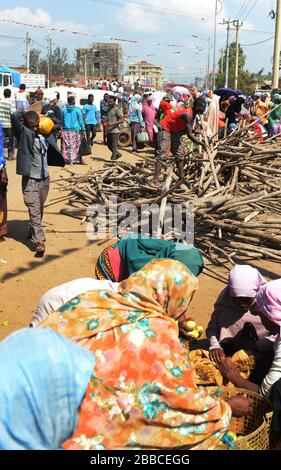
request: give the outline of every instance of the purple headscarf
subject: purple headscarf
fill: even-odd
[[[237,265],[230,271],[229,275],[228,284],[230,295],[234,297],[242,297],[255,298],[257,294],[261,287],[267,284],[267,282],[261,275],[258,270],[248,265]]]
[[[259,290],[256,299],[259,310],[273,323],[281,327],[281,279],[269,282]]]

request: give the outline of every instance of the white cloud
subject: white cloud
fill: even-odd
[[[41,8],[36,9],[34,13],[29,9],[25,7],[17,7],[13,9],[8,9],[0,11],[0,17],[3,19],[7,19],[26,23],[39,25],[40,26],[48,26],[52,23],[51,16]]]
[[[14,42],[13,41],[5,40],[0,40],[0,48],[7,48],[13,46]]]
[[[23,7],[17,7],[13,9],[8,9],[0,11],[0,18],[19,22],[28,24],[33,25],[41,26],[47,29],[53,27],[58,29],[71,31],[75,31],[83,33],[91,33],[91,31],[100,32],[103,28],[103,24],[96,25],[92,25],[91,28],[82,24],[70,20],[60,21],[55,21],[50,14],[41,8],[37,8],[33,13],[29,8]],[[14,23],[6,23],[12,27]],[[42,31],[42,29],[38,29],[38,31]],[[34,28],[35,33],[36,28]]]
[[[117,18],[120,24],[130,30],[144,32],[159,32],[165,23],[165,26],[172,23],[181,29],[185,23],[177,15],[186,17],[188,28],[192,24],[195,31],[199,27],[205,24],[209,26],[213,22],[215,5],[214,1],[198,0],[189,0],[187,9],[187,0],[156,0],[150,1],[146,0],[142,2],[142,5],[136,3],[132,0],[133,3],[129,3],[117,12]],[[155,8],[155,12],[160,9],[162,13],[158,15],[151,12]],[[224,14],[224,7],[221,13]],[[148,6],[149,10],[144,7]]]
[[[135,5],[129,4],[117,12],[117,19],[121,25],[131,30],[141,32],[158,32],[160,29],[160,25],[155,15],[148,15],[146,10],[142,6],[135,8]]]

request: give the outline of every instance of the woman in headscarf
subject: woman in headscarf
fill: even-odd
[[[157,154],[157,150],[159,150],[163,133],[163,129],[160,123],[165,117],[173,112],[173,110],[171,102],[173,100],[173,96],[171,96],[167,95],[163,97],[162,101],[160,101],[159,108],[155,118],[155,123],[157,127],[158,130],[156,138],[155,154],[155,158]]]
[[[7,194],[8,178],[6,168],[6,163],[4,150],[3,131],[2,125],[0,122],[0,243],[8,233],[7,216]]]
[[[129,106],[128,115],[128,119],[131,130],[132,143],[133,151],[138,152],[138,148],[137,135],[139,133],[144,129],[145,129],[145,123],[143,119],[142,112],[142,106],[141,102],[142,98],[140,94],[135,94],[132,98]]]
[[[271,112],[268,117],[268,120],[267,124],[270,137],[271,136],[275,135],[280,133],[281,129],[281,95],[277,94],[273,96],[273,101],[270,106]]]
[[[265,366],[259,368],[259,372],[257,380],[261,381],[268,370],[271,364],[273,356],[273,346],[275,338],[269,330],[263,325],[256,301],[256,297],[261,288],[266,285],[267,281],[262,277],[258,270],[248,265],[237,265],[230,272],[227,287],[222,291],[215,304],[214,312],[208,325],[206,332],[207,337],[209,341],[210,358],[219,365],[226,356],[231,356],[237,351],[245,347],[253,352],[258,363],[262,362]]]
[[[155,120],[157,112],[157,109],[154,107],[152,98],[148,97],[142,108],[142,113],[146,128],[147,133],[148,133],[150,145],[154,147],[155,145],[156,138],[156,134],[154,130]]]
[[[120,282],[124,280],[132,274],[138,271],[142,268],[150,261],[154,259],[173,259],[181,262],[197,277],[203,271],[204,265],[203,258],[198,249],[188,247],[180,243],[162,240],[155,238],[137,236],[122,239],[114,245],[107,248],[102,252],[98,259],[96,266],[96,277],[101,280],[107,280],[115,282]]]
[[[262,100],[262,96],[261,93],[258,92],[255,96],[255,100],[253,110],[254,114],[257,118],[261,119],[263,125],[264,124],[265,124],[267,120],[268,119],[263,116],[269,111],[269,104]]]
[[[14,333],[0,343],[0,450],[58,450],[62,445],[77,429],[79,408],[94,370],[95,362],[94,355],[90,352],[64,337],[59,335],[50,329],[24,329]]]
[[[108,291],[88,292],[74,299],[51,315],[43,324],[72,339],[95,353],[96,367],[80,409],[78,427],[75,433],[63,447],[70,450],[119,449],[170,449],[182,447],[200,450],[215,448],[228,426],[231,415],[231,410],[227,403],[213,399],[207,390],[196,388],[193,368],[189,364],[186,350],[182,346],[178,337],[178,325],[185,317],[192,297],[198,286],[198,281],[187,268],[177,261],[165,260],[154,260],[119,285],[118,292]],[[242,403],[245,413],[249,411],[249,400]],[[230,406],[235,408],[235,403],[230,400]]]
[[[261,314],[262,321],[267,329],[275,329],[277,337],[274,347],[274,358],[270,369],[260,386],[240,376],[236,369],[235,365],[230,358],[223,360],[220,365],[220,372],[237,387],[247,389],[253,391],[269,398],[271,402],[273,411],[273,416],[271,426],[271,449],[280,450],[281,442],[281,334],[281,279],[269,282],[261,287],[257,294],[256,299],[257,306]]]
[[[228,128],[230,132],[232,132],[237,128],[239,115],[240,115],[243,103],[245,102],[244,98],[239,96],[238,98],[230,96],[229,100],[228,100],[230,104],[225,113],[226,119],[228,119]]]
[[[62,143],[62,152],[65,162],[69,164],[79,163],[83,163],[83,157],[79,156],[79,151],[81,143],[82,137],[82,133],[86,130],[83,118],[82,112],[79,107],[75,106],[75,96],[69,96],[68,100],[68,104],[62,110],[63,120]]]
[[[223,360],[220,365],[220,369],[224,376],[228,378],[235,386],[248,389],[267,396],[271,395],[273,403],[274,405],[275,393],[279,396],[279,426],[281,425],[280,419],[281,409],[281,352],[281,340],[280,336],[281,320],[281,278],[267,283],[260,288],[256,296],[257,307],[261,314],[261,318],[263,323],[267,329],[275,330],[275,334],[277,334],[277,338],[274,345],[274,357],[271,368],[265,377],[261,385],[259,386],[240,376],[230,358]],[[279,433],[281,431],[281,427],[279,427]]]

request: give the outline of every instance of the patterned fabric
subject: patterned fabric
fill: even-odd
[[[62,133],[62,152],[64,160],[70,163],[74,163],[80,160],[78,155],[81,142],[81,136],[80,132],[76,131],[71,131],[63,130]]]
[[[8,99],[5,98],[0,101],[0,121],[2,124],[3,128],[10,128],[12,127],[11,120],[11,114],[15,112],[16,112],[16,110],[15,101]]]
[[[196,388],[194,370],[189,364],[187,355],[178,338],[178,326],[176,320],[186,313],[192,296],[198,285],[198,281],[182,263],[172,260],[154,260],[119,285],[118,292],[103,291],[89,292],[74,299],[49,317],[41,326],[49,326],[64,335],[78,342],[95,353],[96,367],[80,409],[78,427],[75,435],[62,446],[66,449],[88,450],[111,449],[171,449],[179,447],[198,449],[214,449],[227,428],[232,414],[230,408],[225,402],[215,401],[206,390]]]
[[[95,269],[95,274],[98,280],[108,280],[116,283],[116,279],[110,263],[109,255],[109,251],[111,248],[111,246],[104,249],[97,261]]]
[[[8,233],[7,214],[7,193],[1,194],[1,187],[0,190],[0,237],[3,237],[7,235]]]

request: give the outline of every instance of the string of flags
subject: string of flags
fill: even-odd
[[[140,44],[144,42],[144,41],[116,37],[96,35],[97,34],[78,31],[72,31],[68,29],[64,29],[58,28],[51,26],[47,26],[31,24],[18,21],[10,19],[6,19],[0,18],[0,22],[5,22],[23,26],[30,28],[34,28],[43,29],[50,31],[54,31],[62,33],[66,32],[75,35],[79,35],[87,37],[92,37],[114,41],[119,42],[124,42],[130,44]],[[157,42],[145,42],[145,43],[146,44],[160,46],[164,46],[174,48],[181,48],[185,47],[184,45],[172,44],[165,44]]]

